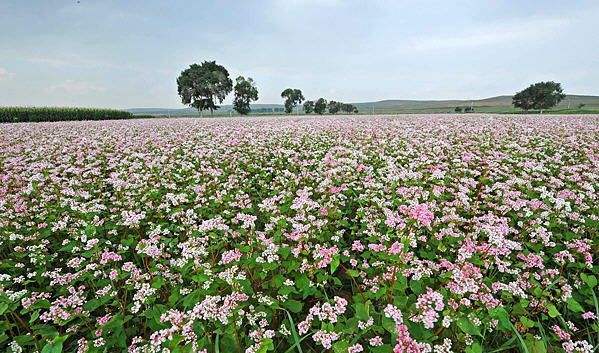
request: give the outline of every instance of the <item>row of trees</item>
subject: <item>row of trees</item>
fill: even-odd
[[[354,105],[336,101],[332,100],[328,102],[323,98],[319,98],[318,100],[314,101],[309,100],[304,103],[303,107],[306,114],[316,113],[321,115],[325,113],[327,109],[330,114],[335,114],[339,112],[349,113],[358,113],[358,109]]]
[[[220,107],[218,106],[233,89],[234,93],[233,109],[241,115],[246,115],[251,111],[250,104],[258,99],[258,90],[254,81],[251,77],[246,78],[242,76],[237,77],[234,86],[227,70],[224,66],[218,64],[214,61],[205,61],[200,64],[193,64],[183,71],[177,79],[178,93],[183,103],[197,109],[201,115],[204,110],[208,110],[212,113]],[[303,106],[307,114],[314,112],[318,114],[324,114],[327,109],[332,115],[338,112],[357,113],[358,109],[354,105],[333,101],[328,102],[320,97],[316,102],[312,101],[306,101]],[[287,88],[280,94],[284,101],[284,111],[289,114],[305,99],[300,89]]]
[[[352,113],[357,113],[358,111],[357,107],[351,104],[348,104],[332,100],[328,102],[324,98],[320,98],[315,101],[307,100],[303,103],[303,109],[306,114],[316,113],[317,114],[324,114],[327,110],[331,114],[335,114],[339,112]],[[285,113],[291,113],[295,107],[302,103],[305,99],[300,89],[287,88],[281,93],[281,97],[284,98]]]
[[[244,116],[251,111],[250,104],[258,99],[258,90],[252,78],[240,76],[236,78],[234,86],[225,67],[219,65],[214,61],[205,61],[201,64],[193,64],[181,73],[177,80],[178,91],[183,103],[197,109],[200,113],[205,110],[210,110],[211,114],[232,90],[234,90],[233,109]],[[566,97],[560,84],[552,81],[538,82],[515,94],[512,99],[513,105],[526,111],[533,109],[541,112],[555,106]],[[328,102],[322,97],[315,101],[308,100],[303,105],[304,111],[308,114],[313,112],[317,114],[324,114],[327,109],[331,115],[340,112],[351,113],[357,113],[358,109],[354,105],[338,102],[332,100]],[[304,102],[305,99],[300,89],[287,88],[280,94],[284,101],[284,109],[287,114],[291,113],[295,107]],[[474,112],[472,107],[456,107],[455,112]]]
[[[210,110],[211,114],[220,107],[216,103],[220,104],[231,91],[234,90],[234,97],[233,106],[234,110],[243,115],[247,114],[251,111],[250,106],[250,102],[258,100],[258,90],[252,78],[246,78],[242,76],[237,77],[234,86],[228,72],[224,66],[216,64],[216,61],[204,61],[201,65],[193,64],[181,73],[177,80],[178,91],[183,103],[197,109],[201,113],[205,110]]]
[[[474,108],[472,106],[468,106],[462,107],[459,106],[455,107],[454,111],[457,113],[465,112],[466,113],[472,113],[474,112]]]

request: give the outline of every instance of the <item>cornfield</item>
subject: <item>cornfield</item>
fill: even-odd
[[[54,121],[92,120],[108,120],[129,119],[134,117],[130,112],[118,110],[110,109],[82,108],[54,107],[0,107],[0,122],[31,122]]]

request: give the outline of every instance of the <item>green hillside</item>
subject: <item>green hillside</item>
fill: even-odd
[[[512,96],[503,95],[477,100],[385,100],[373,102],[351,103],[357,106],[361,114],[428,113],[453,113],[456,106],[464,107],[473,105],[475,112],[496,113],[517,113],[522,111],[512,106]],[[599,96],[579,95],[569,95],[556,107],[547,111],[555,113],[599,113]],[[153,108],[133,108],[127,110],[135,115],[194,116],[199,115],[196,110],[189,108],[175,109]],[[252,104],[252,115],[263,114],[283,114],[283,104]],[[231,105],[224,105],[213,114],[217,116],[230,115],[236,115]],[[579,104],[586,104],[582,109],[578,108]],[[210,112],[204,112],[204,116],[209,116]]]

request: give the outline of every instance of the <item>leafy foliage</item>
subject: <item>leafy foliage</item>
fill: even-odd
[[[233,103],[234,110],[243,115],[247,115],[251,111],[250,106],[250,102],[258,100],[258,91],[256,87],[252,78],[245,79],[242,75],[236,78],[236,83],[234,89],[235,95]]]
[[[303,105],[304,111],[307,114],[311,114],[314,110],[314,101],[308,100],[306,101],[305,101]]]
[[[327,108],[327,101],[323,98],[319,98],[315,103],[314,108],[314,112],[321,115],[324,114]]]
[[[189,105],[201,112],[205,110],[214,111],[220,107],[215,103],[221,103],[232,90],[233,83],[229,77],[229,73],[222,65],[218,65],[215,61],[205,61],[201,64],[192,64],[189,68],[184,70],[177,79],[178,93],[182,100],[183,104]]]
[[[515,94],[512,100],[514,106],[526,110],[534,109],[541,111],[555,106],[565,98],[565,94],[564,94],[560,83],[558,83],[551,81],[546,82],[541,82],[530,85],[529,87]]]
[[[284,103],[285,111],[287,114],[291,113],[294,108],[303,101],[304,101],[304,97],[301,90],[297,89],[287,88],[281,93],[281,97],[285,99]]]

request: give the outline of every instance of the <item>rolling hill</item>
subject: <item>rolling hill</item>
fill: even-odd
[[[512,106],[512,98],[509,94],[477,100],[384,100],[373,102],[354,103],[361,113],[391,114],[396,113],[444,113],[453,112],[456,106],[464,107],[473,106],[476,112],[501,113],[512,113],[520,111]],[[565,99],[556,107],[550,110],[556,112],[592,112],[599,111],[599,96],[583,95],[567,95]],[[192,116],[197,116],[198,112],[194,109],[188,108],[175,109],[161,108],[132,108],[127,110],[136,115]],[[251,104],[253,114],[283,114],[283,104]],[[214,115],[235,115],[231,105],[223,105]],[[578,104],[584,104],[583,109],[578,109]],[[203,115],[210,115],[206,111]]]

